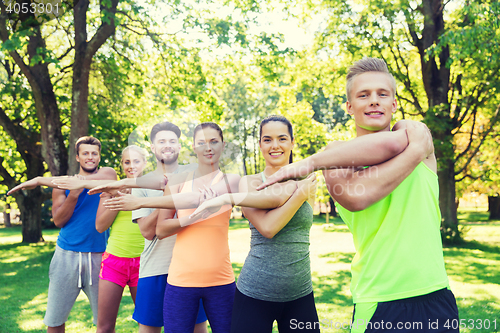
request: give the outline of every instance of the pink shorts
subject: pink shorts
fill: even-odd
[[[136,287],[138,283],[139,275],[140,257],[130,258],[117,257],[105,251],[102,256],[101,268],[99,276],[100,278],[117,284],[124,288],[127,284],[130,287]]]

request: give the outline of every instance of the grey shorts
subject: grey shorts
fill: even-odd
[[[89,300],[93,314],[93,323],[97,324],[98,296],[98,286],[100,269],[102,256],[102,252],[80,252],[68,251],[57,246],[49,268],[49,285],[47,309],[44,320],[45,325],[52,327],[56,327],[64,324],[67,320],[70,312],[81,290],[86,294]]]

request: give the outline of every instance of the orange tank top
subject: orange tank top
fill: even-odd
[[[206,287],[224,285],[229,284],[235,281],[231,263],[228,242],[228,229],[232,205],[224,205],[219,211],[202,221],[185,227],[178,233],[173,252],[172,259],[168,275],[168,283],[175,286],[186,287]],[[181,193],[192,192],[194,171],[187,176],[191,180],[186,182],[182,188]],[[185,209],[176,211],[179,218],[190,215],[196,209]],[[211,183],[216,183],[222,179],[223,173],[219,171]]]

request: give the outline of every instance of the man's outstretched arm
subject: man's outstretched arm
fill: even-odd
[[[388,160],[401,153],[408,145],[407,131],[403,128],[394,132],[381,132],[362,136],[344,143],[343,145],[330,144],[328,149],[310,156],[301,161],[287,165],[279,170],[271,176],[260,186],[256,189],[260,190],[276,182],[289,179],[298,179],[306,176],[313,171],[340,168],[350,168],[363,166],[376,165]]]
[[[391,159],[381,164],[377,165],[358,171],[352,168],[347,169],[327,170],[323,171],[329,192],[338,203],[345,208],[351,211],[359,211],[363,210],[387,196],[411,173],[420,162],[424,161],[433,170],[432,164],[435,160],[433,151],[432,139],[427,129],[423,127],[416,128],[412,127],[408,129],[409,145],[402,153]]]

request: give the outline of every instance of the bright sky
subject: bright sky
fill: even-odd
[[[299,19],[292,17],[287,17],[283,10],[284,6],[280,4],[273,4],[273,8],[268,8],[264,13],[252,14],[256,18],[257,24],[251,23],[250,30],[250,34],[257,35],[264,31],[270,34],[275,33],[279,33],[283,34],[285,39],[284,43],[280,45],[283,49],[289,47],[299,50],[312,45],[314,36],[313,34],[322,20],[309,20],[306,26],[301,26]],[[200,44],[200,40],[206,40],[206,35],[200,31],[198,32],[182,33],[178,34],[186,41],[186,45],[195,45],[199,47],[205,43],[207,47],[211,44],[208,40]],[[210,8],[220,18],[225,18],[228,16],[232,16],[234,20],[243,21],[243,18],[240,12],[228,6],[224,7],[221,6],[214,8],[213,3]],[[182,19],[174,21],[169,20],[166,24],[166,28],[170,33],[175,32],[182,31]],[[165,14],[169,11],[169,7],[164,10],[156,11],[153,16],[161,25]],[[194,1],[186,1],[186,2],[201,9],[204,7],[196,4]],[[228,52],[228,49],[221,48],[217,50],[211,50],[220,53]],[[292,9],[293,14],[299,14],[299,9]]]

